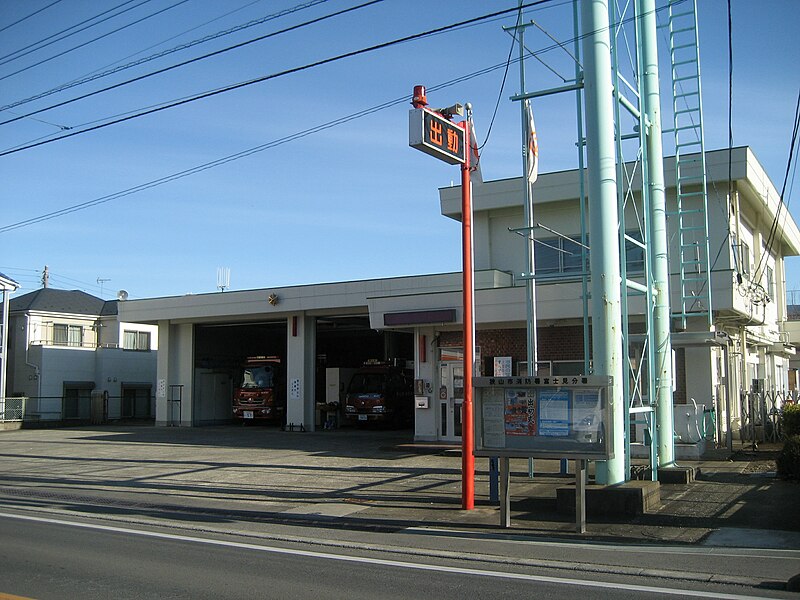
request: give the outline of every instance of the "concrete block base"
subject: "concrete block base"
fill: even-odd
[[[696,476],[696,469],[693,467],[682,467],[675,466],[671,467],[664,467],[658,468],[657,475],[658,481],[664,484],[688,484],[694,481]]]
[[[620,484],[607,486],[592,484],[586,486],[586,506],[587,514],[596,515],[634,516],[655,511],[661,506],[659,482],[645,481],[630,481]],[[576,489],[574,484],[557,488],[557,508],[560,513],[569,514],[574,514]]]

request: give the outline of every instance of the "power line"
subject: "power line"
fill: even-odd
[[[83,31],[105,21],[144,4],[152,0],[143,0],[138,4],[114,15],[111,15],[95,23],[85,25],[100,17],[116,10],[134,1],[135,0],[127,0],[120,4],[96,15],[77,24],[69,27],[31,44],[4,56],[0,57],[0,66],[27,55],[31,53]],[[70,33],[66,33],[72,30],[82,26],[82,24],[87,26]]]
[[[45,59],[39,61],[0,78],[0,81],[8,78],[55,59],[105,38],[163,13],[189,1],[190,0],[179,0],[164,8],[135,20],[85,42]]]
[[[512,42],[509,51],[497,99],[484,141],[478,148],[479,153],[488,143],[495,120],[498,112],[501,99],[505,86],[514,48],[516,43],[516,30],[520,27],[522,20],[523,12],[521,7],[519,7],[517,16],[515,32],[512,36]],[[480,155],[478,155],[478,164],[480,161]]]
[[[767,241],[765,245],[765,251],[760,257],[759,262],[754,271],[754,279],[759,279],[759,273],[766,265],[767,258],[771,253],[778,227],[782,208],[786,213],[788,210],[788,203],[784,201],[785,194],[790,174],[792,171],[792,165],[795,160],[795,153],[800,125],[800,89],[799,91],[796,106],[789,149],[789,154],[778,205],[775,216],[771,225]]]
[[[261,36],[197,57],[121,82],[87,93],[83,95],[0,122],[0,126],[12,123],[21,119],[29,117],[57,108],[115,89],[191,64],[240,48],[253,43],[305,27],[346,13],[355,11],[383,1],[384,0],[369,0],[368,2],[332,13]]]
[[[25,16],[10,24],[0,28],[0,33],[20,23],[38,14],[59,3],[62,0],[55,0],[55,1]]]
[[[374,106],[275,140],[178,172],[117,192],[12,224],[0,227],[0,234],[79,211],[140,192],[211,169],[308,136],[400,104],[408,102],[408,94],[404,96],[387,101]],[[437,91],[505,67],[506,61],[437,85],[429,86],[428,91]],[[518,58],[511,62],[518,62]]]
[[[404,43],[481,21],[524,8],[545,4],[552,0],[536,0],[518,7],[495,12],[424,32],[403,37],[357,50],[349,52],[271,74],[202,93],[157,107],[146,110],[101,124],[64,134],[54,138],[37,142],[0,152],[0,157],[15,153],[113,125],[151,114],[180,106],[259,83],[352,57],[369,53],[402,43]],[[371,0],[367,5],[381,0]]]
[[[331,121],[213,161],[206,163],[114,193],[5,226],[0,227],[0,234],[85,209],[165,184],[261,152],[379,111],[407,101],[407,95]],[[508,68],[509,64],[517,63],[521,59],[517,58],[510,62],[506,61],[439,84],[427,87],[429,91],[437,91],[502,68]],[[546,53],[561,46],[561,42],[541,49],[536,53]],[[594,34],[596,32],[588,32],[566,42],[572,42]],[[542,0],[522,7],[525,8],[534,4],[544,4],[549,0]],[[537,54],[530,51],[531,55]]]
[[[278,18],[329,1],[327,0],[313,0],[304,3],[234,27],[161,51],[131,62],[108,69],[102,70],[63,84],[32,96],[16,101],[4,106],[0,106],[0,111],[16,107],[48,96],[128,69],[163,57],[173,53],[188,49],[194,46],[208,42]],[[171,40],[179,36],[172,36]],[[208,24],[214,20],[202,24]],[[185,33],[203,25],[191,29]]]

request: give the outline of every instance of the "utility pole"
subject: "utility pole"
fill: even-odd
[[[619,227],[617,208],[617,190],[612,79],[608,5],[606,0],[584,0],[581,4],[583,39],[585,84],[587,158],[587,181],[592,249],[590,255],[591,286],[592,348],[594,375],[612,376],[609,428],[613,430],[613,458],[607,461],[599,461],[596,466],[596,482],[603,484],[617,484],[625,481],[625,461],[623,372]]]
[[[636,11],[640,37],[639,49],[643,74],[641,80],[641,110],[646,115],[647,123],[643,141],[646,145],[647,159],[645,166],[648,172],[650,199],[650,250],[654,291],[653,335],[655,366],[655,395],[658,450],[658,467],[668,466],[674,463],[674,432],[672,386],[672,351],[670,331],[670,299],[665,187],[664,177],[656,25],[655,0],[637,0]]]
[[[49,284],[49,269],[47,265],[45,265],[42,275],[42,279],[41,280],[43,289],[44,288],[48,288]]]

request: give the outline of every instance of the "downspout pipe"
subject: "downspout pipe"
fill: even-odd
[[[41,395],[41,372],[40,365],[38,365],[29,361],[29,351],[31,343],[31,322],[30,315],[26,315],[26,335],[25,358],[26,366],[33,368],[35,373],[37,389],[37,399],[36,397],[38,411],[40,409]]]
[[[625,443],[623,377],[619,227],[617,208],[617,191],[611,56],[608,6],[606,0],[585,0],[581,5],[585,83],[587,160],[590,234],[593,243],[590,258],[591,282],[592,347],[594,374],[604,376],[612,376],[613,380],[609,401],[611,422],[606,424],[607,430],[611,432],[613,457],[596,465],[596,482],[602,484],[617,484],[625,481]]]
[[[640,99],[642,112],[646,115],[646,131],[642,132],[647,149],[647,163],[650,199],[650,235],[649,246],[654,290],[653,335],[656,368],[654,398],[656,406],[656,420],[658,432],[658,467],[673,465],[675,459],[672,384],[672,351],[670,331],[670,304],[667,221],[663,158],[655,4],[655,0],[637,0],[636,9],[639,22],[639,48],[643,71],[640,81]]]
[[[0,420],[4,420],[6,408],[5,406],[6,392],[6,385],[8,347],[7,343],[8,335],[9,312],[10,302],[9,298],[10,294],[10,290],[2,289],[2,337],[0,340],[0,356],[2,356],[2,363],[0,363]]]

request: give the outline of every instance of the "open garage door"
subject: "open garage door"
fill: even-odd
[[[195,426],[232,423],[232,400],[235,374],[249,356],[274,356],[285,362],[286,352],[286,321],[274,322],[200,325],[195,325],[195,386],[193,420]]]
[[[344,416],[344,400],[350,381],[354,374],[369,361],[409,361],[413,359],[413,333],[401,331],[377,331],[370,328],[368,315],[360,316],[320,317],[317,322],[317,346],[316,401],[319,408],[316,412],[316,428],[347,426],[348,422]],[[338,411],[332,412],[325,410],[329,404],[339,401]]]
[[[193,411],[193,425],[198,426],[233,423],[232,400],[237,371],[249,357],[276,357],[285,365],[287,356],[287,320],[262,322],[195,325],[194,339],[195,343]],[[326,405],[328,401],[345,392],[351,375],[366,362],[372,360],[383,361],[397,359],[413,359],[413,333],[400,331],[377,331],[370,328],[368,315],[318,316],[316,322],[316,356],[314,390],[315,405]],[[335,417],[338,426],[344,422],[341,415],[327,415],[322,409],[315,412],[315,427],[323,428],[331,416]],[[328,386],[332,371],[337,375],[335,387],[332,392]]]

